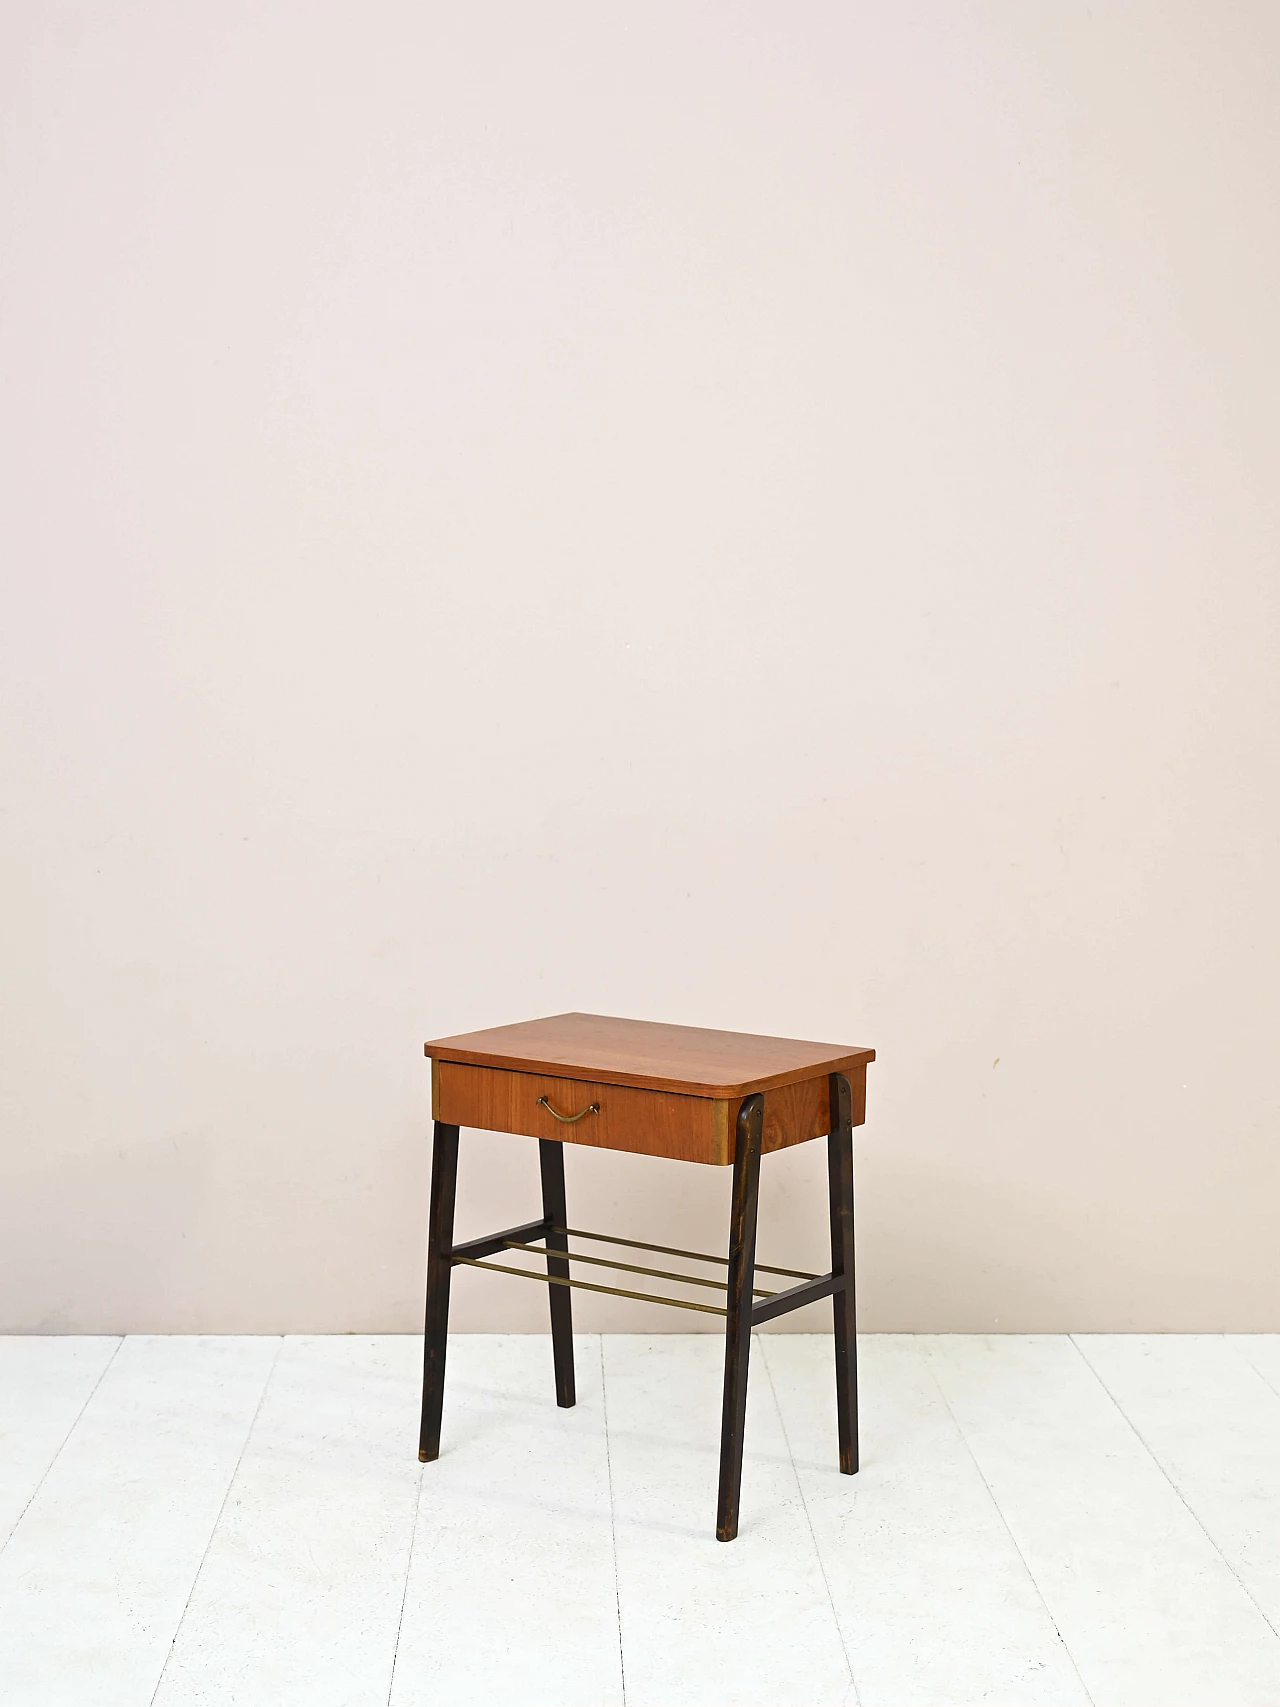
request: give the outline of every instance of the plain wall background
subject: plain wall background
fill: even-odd
[[[0,231],[3,243],[3,1145],[0,1328],[16,1331],[412,1330],[419,1322],[429,1147],[426,1036],[574,1008],[876,1046],[858,1152],[862,1322],[869,1329],[1277,1329],[1277,876],[1280,13],[1272,4],[672,3],[7,3],[0,18]],[[696,1248],[723,1243],[729,1173],[570,1150],[572,1220]],[[823,1265],[824,1145],[766,1162],[760,1256]],[[465,1134],[458,1230],[478,1233],[536,1211],[533,1142]],[[543,1329],[544,1289],[459,1273],[455,1327]],[[579,1326],[686,1330],[702,1319],[578,1296]],[[822,1305],[783,1325],[823,1327]]]

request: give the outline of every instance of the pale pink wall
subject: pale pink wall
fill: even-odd
[[[571,1007],[870,1044],[879,1050],[859,1152],[864,1322],[875,1329],[1280,1329],[1277,1265],[1277,359],[1280,10],[1265,4],[786,3],[10,3],[0,15],[4,942],[0,1330],[411,1329],[418,1317],[427,1165],[424,1037]],[[721,1238],[725,1174],[575,1153],[568,1178],[579,1221],[695,1246]],[[528,1143],[467,1138],[458,1222],[472,1232],[531,1213],[536,1171]],[[761,1255],[822,1260],[821,1146],[768,1165]],[[461,1275],[458,1327],[541,1327],[541,1289]],[[698,1319],[588,1302],[580,1325],[686,1327]]]

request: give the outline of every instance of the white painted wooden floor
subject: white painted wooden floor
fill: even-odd
[[[415,1460],[419,1341],[406,1337],[0,1339],[0,1702],[5,1707],[427,1707],[588,1707],[795,1707],[1090,1703],[1100,1707],[1280,1707],[1280,1337],[873,1337],[862,1340],[863,1471],[852,1479],[835,1470],[831,1354],[826,1338],[770,1335],[754,1342],[740,1539],[727,1546],[713,1540],[721,1346],[714,1336],[578,1338],[579,1406],[564,1413],[553,1404],[549,1340],[529,1337],[452,1339],[442,1459],[424,1468]]]

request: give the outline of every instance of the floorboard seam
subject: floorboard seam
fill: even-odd
[[[389,1707],[392,1699],[399,1646],[402,1634],[409,1584],[412,1571],[414,1550],[419,1522],[425,1470],[426,1466],[421,1463],[418,1468],[418,1484],[406,1562],[404,1584],[391,1664],[387,1695],[387,1707]]]
[[[1223,1563],[1274,1634],[1280,1639],[1280,1631],[1226,1556],[1170,1475],[1151,1446],[1115,1396],[1076,1340],[1075,1334],[1067,1335],[1077,1353],[1146,1453]]]
[[[284,1341],[284,1336],[280,1336],[279,1342],[234,1467],[230,1477],[195,1574],[150,1700],[149,1707],[154,1707],[201,1574],[220,1523],[267,1393]]]
[[[916,1353],[921,1357],[964,1446],[984,1486],[1018,1556],[1055,1631],[1090,1706],[1096,1707],[1092,1695],[1039,1583],[996,1497],[989,1481],[955,1413],[927,1354],[915,1346]]]
[[[1280,1388],[1277,1388],[1264,1371],[1260,1369],[1230,1335],[1223,1335],[1224,1340],[1240,1358],[1258,1377],[1268,1389],[1280,1397]]]
[[[57,1462],[119,1352],[125,1336],[117,1336],[116,1345],[98,1377],[28,1499],[19,1513],[8,1534],[0,1544],[0,1555],[5,1550]]]
[[[604,1350],[604,1334],[598,1335],[602,1392],[602,1407],[606,1453],[606,1462],[615,1586],[615,1601],[618,1630],[618,1643],[622,1707],[626,1707],[625,1659],[622,1630],[616,1525],[608,1426],[608,1408]]]
[[[861,1707],[861,1699],[838,1611],[817,1540],[799,1472],[795,1460],[767,1354],[764,1349],[764,1339],[759,1336],[753,1336],[757,1341],[760,1356],[764,1365],[801,1503],[809,1530],[820,1572],[832,1612],[837,1635],[846,1664],[854,1699],[854,1707]]]

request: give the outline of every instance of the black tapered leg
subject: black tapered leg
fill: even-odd
[[[828,1144],[831,1239],[831,1271],[844,1277],[844,1287],[833,1295],[836,1386],[840,1471],[848,1475],[858,1472],[859,1448],[855,1284],[852,1097],[849,1082],[843,1074],[829,1075],[830,1099],[830,1134]]]
[[[430,1196],[423,1390],[419,1459],[426,1463],[438,1459],[444,1386],[454,1212],[456,1189],[459,1136],[459,1126],[435,1121]]]
[[[738,1527],[750,1343],[759,1178],[763,1128],[763,1096],[756,1094],[742,1102],[737,1121],[729,1245],[725,1368],[716,1539],[727,1542],[737,1537]]]
[[[567,1287],[552,1285],[548,1287],[557,1403],[561,1408],[573,1407],[576,1401],[572,1324],[571,1290]],[[539,1139],[539,1148],[543,1210],[547,1225],[545,1240],[548,1250],[568,1250],[567,1234],[555,1230],[568,1228],[562,1141]],[[569,1260],[548,1255],[547,1274],[567,1279],[571,1276]]]

